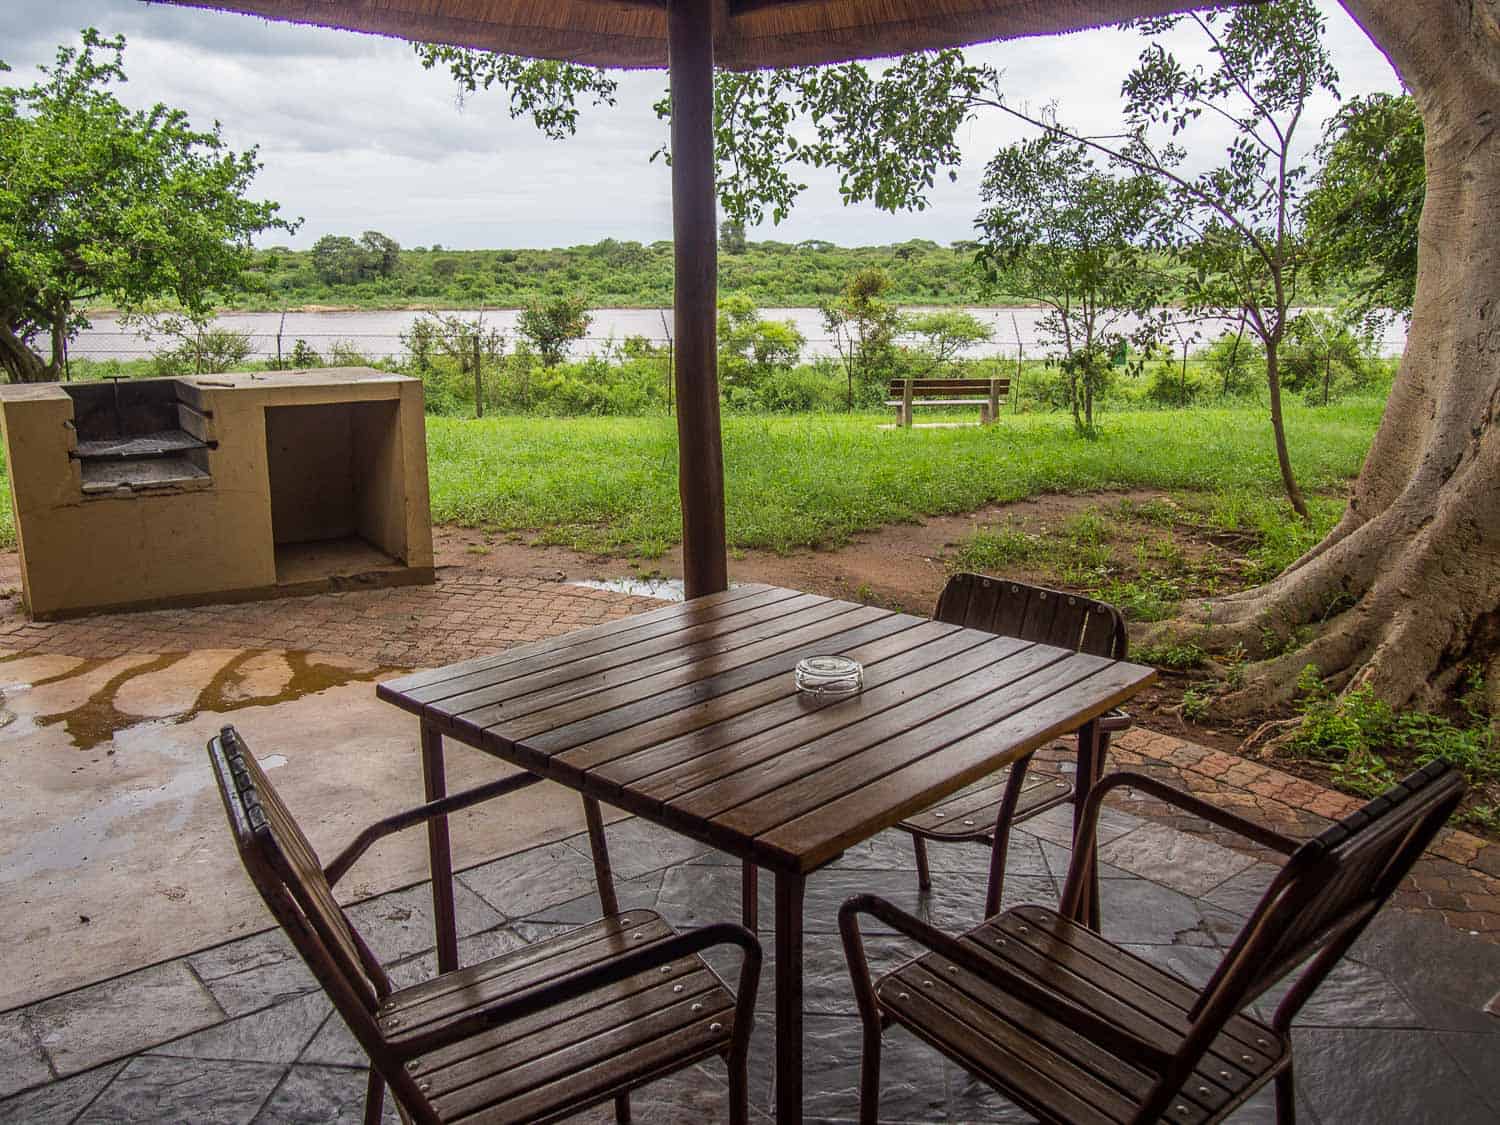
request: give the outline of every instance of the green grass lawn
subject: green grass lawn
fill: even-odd
[[[933,514],[956,513],[1048,492],[1154,488],[1212,493],[1228,508],[1274,501],[1282,491],[1263,407],[1108,413],[1099,440],[1079,439],[1063,414],[1004,416],[995,427],[906,431],[877,429],[890,415],[727,416],[723,422],[728,536],[731,546],[785,550],[801,546],[839,544],[855,532]],[[675,423],[671,418],[475,419],[428,418],[434,522],[540,532],[541,540],[585,550],[657,554],[679,540]],[[1296,470],[1305,491],[1337,489],[1358,471],[1383,410],[1383,401],[1371,397],[1324,408],[1288,407],[1288,432]]]

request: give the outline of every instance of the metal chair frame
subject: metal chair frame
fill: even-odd
[[[941,1050],[943,1046],[908,1019],[898,1020],[880,1002],[864,951],[858,916],[869,914],[958,967],[1046,1015],[1154,1079],[1132,1120],[1141,1123],[1164,1120],[1182,1088],[1228,1022],[1299,964],[1305,966],[1274,1012],[1270,1028],[1283,1040],[1280,1059],[1207,1120],[1219,1121],[1274,1077],[1278,1122],[1290,1125],[1296,1120],[1289,1027],[1297,1013],[1372,920],[1463,798],[1464,780],[1449,764],[1439,761],[1419,771],[1317,837],[1301,844],[1143,775],[1117,772],[1095,787],[1086,805],[1057,915],[1081,926],[1097,820],[1104,798],[1124,785],[1137,789],[1288,857],[1204,988],[1195,990],[1186,1033],[1174,1041],[1153,1043],[1049,988],[1045,975],[1027,976],[986,955],[977,942],[949,936],[872,894],[850,898],[840,910],[840,928],[864,1030],[860,1121],[873,1125],[878,1115],[881,1034],[891,1022],[900,1022]],[[1045,1108],[1022,1103],[1026,1111],[1045,1116]]]
[[[235,728],[226,726],[207,748],[242,862],[266,903],[326,991],[371,1061],[365,1112],[366,1125],[379,1123],[385,1086],[390,1087],[404,1122],[434,1123],[441,1120],[406,1064],[429,1052],[551,1008],[582,999],[599,990],[719,945],[737,946],[743,954],[730,1034],[700,1056],[678,1060],[674,1070],[715,1054],[725,1057],[730,1081],[730,1120],[738,1125],[748,1121],[748,1049],[762,957],[759,941],[742,927],[722,922],[673,935],[495,1001],[421,1034],[391,1035],[389,1013],[396,990],[381,964],[333,898],[332,888],[373,843],[395,832],[526,787],[539,779],[526,773],[505,778],[386,817],[365,829],[324,869]],[[662,1075],[655,1072],[634,1076],[587,1102],[569,1105],[568,1113],[613,1099],[618,1121],[630,1121],[629,1091]],[[596,815],[589,818],[600,879],[610,879],[602,832],[594,833]],[[601,899],[613,904],[615,891],[601,882]]]

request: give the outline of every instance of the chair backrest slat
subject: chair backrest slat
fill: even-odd
[[[1126,658],[1129,639],[1123,617],[1113,606],[1089,598],[1019,582],[971,573],[953,574],[941,594],[933,617],[937,620],[1113,659]]]
[[[342,996],[356,999],[361,1012],[340,1011],[352,1024],[362,1016],[372,1020],[379,998],[390,992],[389,980],[337,902],[316,853],[263,770],[233,727],[225,727],[209,745],[209,754],[242,862],[268,905],[317,976],[337,1000]]]

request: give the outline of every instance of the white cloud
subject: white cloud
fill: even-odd
[[[22,80],[86,25],[128,35],[126,101],[179,105],[201,126],[217,119],[236,148],[258,145],[264,166],[255,192],[280,201],[286,214],[306,218],[293,244],[305,247],[324,233],[380,229],[407,245],[441,244],[452,247],[569,245],[611,237],[650,241],[671,237],[669,171],[647,159],[665,135],[651,108],[665,87],[665,74],[622,74],[617,107],[584,111],[577,136],[565,142],[548,142],[526,120],[512,122],[499,98],[476,96],[460,111],[446,73],[423,71],[404,43],[229,14],[120,0],[8,0],[0,9],[0,55],[17,70],[8,80]],[[941,242],[968,237],[977,207],[977,185],[984,162],[997,147],[1023,135],[1023,126],[992,112],[963,127],[964,165],[955,184],[940,178],[926,212],[890,216],[867,206],[843,208],[832,176],[808,172],[809,188],[781,228],[762,227],[756,236],[792,241],[815,237],[850,244],[928,238]],[[1037,106],[1056,100],[1065,119],[1090,132],[1107,132],[1118,122],[1119,84],[1141,47],[1136,34],[1107,30],[1062,37],[994,44],[970,52],[1002,69],[1009,98]],[[1346,95],[1396,86],[1390,66],[1338,4],[1326,0],[1331,42]],[[1333,109],[1329,101],[1311,116],[1316,126]]]

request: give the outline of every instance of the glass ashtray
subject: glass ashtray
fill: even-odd
[[[847,657],[828,655],[818,655],[801,659],[795,667],[794,678],[798,690],[811,695],[822,697],[846,696],[857,692],[863,687],[863,668],[861,664]]]

